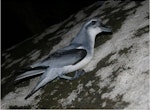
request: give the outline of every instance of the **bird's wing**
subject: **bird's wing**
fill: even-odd
[[[87,54],[86,50],[81,48],[77,49],[77,48],[73,49],[69,49],[71,50],[67,49],[69,50],[65,49],[60,51],[58,51],[52,54],[44,60],[43,61],[41,64],[42,65],[53,67],[58,67],[62,66],[73,65],[82,60]]]
[[[44,62],[43,60],[43,64],[45,63],[46,65],[49,60],[49,63],[50,67],[52,67],[52,68],[48,68],[45,72],[44,75],[43,73],[39,81],[35,87],[25,98],[26,99],[28,98],[38,90],[49,82],[56,78],[57,76],[58,78],[58,73],[64,72],[63,71],[63,69],[61,68],[53,68],[54,67],[61,67],[69,65],[74,65],[86,57],[87,53],[86,50],[82,49],[72,49],[70,50],[58,51],[52,54],[46,59],[45,60]]]
[[[58,52],[62,52],[74,49],[77,49],[78,47],[82,47],[82,45],[78,43],[74,43],[72,44],[71,42],[71,44],[65,47],[58,50]]]

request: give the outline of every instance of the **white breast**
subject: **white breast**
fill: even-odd
[[[66,74],[67,73],[72,72],[82,68],[88,63],[89,63],[92,58],[93,55],[87,55],[85,58],[78,63],[74,65],[65,66],[64,69]]]

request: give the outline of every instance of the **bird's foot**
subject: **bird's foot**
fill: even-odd
[[[82,70],[77,70],[75,73],[74,77],[72,77],[72,81],[74,79],[76,79],[85,74],[85,72],[82,68]]]
[[[72,77],[60,74],[59,73],[59,78],[67,79],[68,80],[72,80],[76,79],[85,74],[85,71],[83,70],[78,70],[74,73],[76,74]]]

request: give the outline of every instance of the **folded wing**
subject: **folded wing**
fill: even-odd
[[[45,59],[40,63],[32,67],[44,66],[48,66],[52,68],[55,67],[60,67],[69,65],[73,65],[77,63],[83,59],[86,55],[87,54],[86,50],[82,49],[73,49],[69,50],[64,50],[58,51],[52,54],[48,57]]]

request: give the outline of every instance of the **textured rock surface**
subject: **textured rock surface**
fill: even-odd
[[[50,27],[44,32],[29,39],[7,50],[2,53],[2,72],[1,76],[2,92],[1,90],[2,95],[1,106],[3,108],[95,108],[136,109],[149,109],[149,67],[148,69],[149,61],[149,21],[149,14],[148,9],[149,1],[147,0],[139,2],[131,1],[128,0],[123,2],[119,1],[110,1],[105,2],[102,6],[99,6],[99,2],[97,2],[75,14],[71,16],[63,22]],[[33,78],[29,80],[25,80],[16,85],[13,83],[14,78],[19,74],[18,71],[27,66],[39,61],[43,59],[51,53],[60,48],[69,44],[71,40],[77,33],[79,31],[83,21],[89,18],[95,17],[95,16],[100,18],[106,24],[111,26],[113,30],[113,35],[98,35],[96,40],[94,57],[92,60],[84,69],[88,72],[83,76],[73,81],[69,81],[61,79],[57,79],[47,84],[44,88],[40,90],[27,100],[24,100],[24,98],[35,85],[39,77]]]

